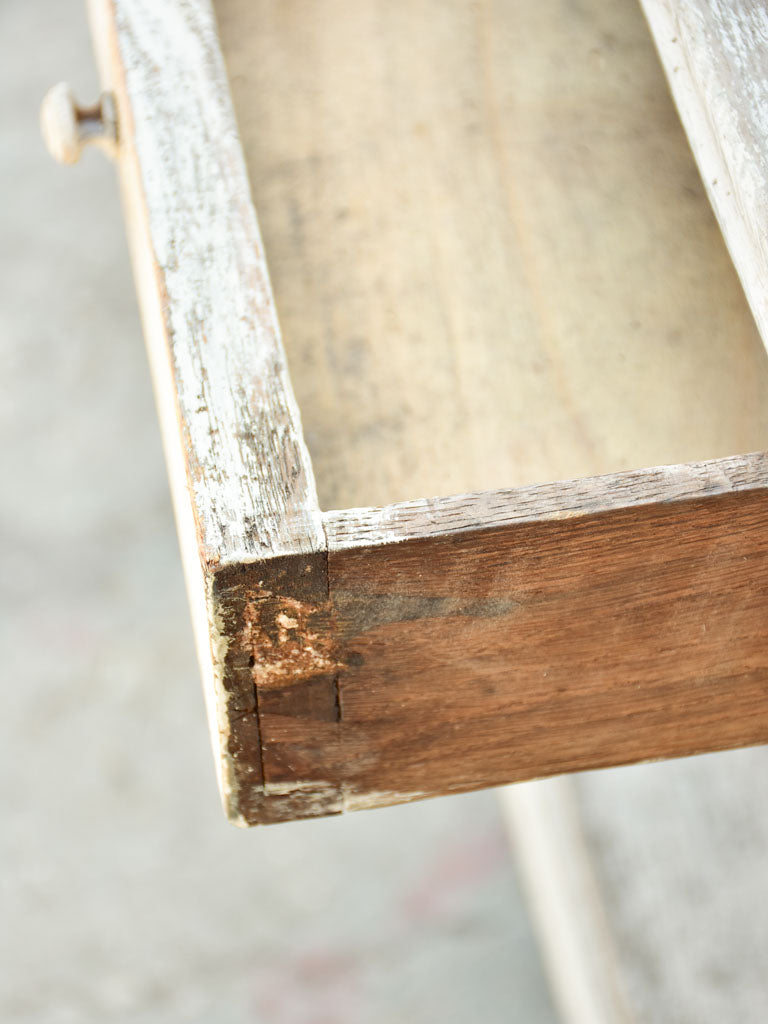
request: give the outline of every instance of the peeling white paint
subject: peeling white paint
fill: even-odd
[[[757,453],[747,455],[591,477],[524,487],[409,501],[378,508],[362,508],[327,512],[323,517],[330,551],[390,544],[451,534],[466,533],[488,528],[501,528],[531,522],[562,520],[657,503],[681,502],[731,492],[765,488],[768,484],[768,454]]]

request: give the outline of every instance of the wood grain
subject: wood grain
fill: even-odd
[[[632,0],[544,0],[540,2],[407,0],[214,0],[249,174],[264,237],[284,339],[324,509],[379,505],[427,496],[500,488],[718,457],[768,447],[765,356],[689,149],[641,11]]]
[[[768,572],[766,456],[682,470],[685,483],[665,501],[653,475],[632,474],[636,501],[602,511],[579,494],[582,484],[560,486],[566,517],[552,512],[545,487],[538,517],[533,493],[525,494],[526,512],[515,521],[515,494],[507,495],[510,511],[505,525],[410,538],[397,543],[333,548],[329,551],[330,606],[317,610],[335,636],[333,651],[338,697],[327,688],[322,712],[309,698],[318,678],[296,676],[277,685],[265,679],[258,696],[266,788],[296,783],[325,792],[333,809],[361,807],[595,767],[768,741]],[[605,490],[622,492],[624,480],[604,480]]]
[[[641,0],[678,108],[711,201],[763,338],[768,340],[768,246],[765,233],[768,211],[768,9],[754,0]]]
[[[146,0],[91,0],[92,29],[104,87],[115,96],[119,128],[118,160],[131,252],[161,423],[220,788],[229,815],[238,822],[240,778],[259,774],[258,725],[239,714],[239,678],[228,667],[226,622],[213,594],[213,569],[246,563],[255,565],[301,551],[311,557],[325,547],[312,472],[286,367],[266,268],[210,5],[204,0],[156,4]],[[247,735],[253,763],[242,766],[237,757]]]
[[[149,0],[93,0],[97,40],[102,40],[104,74],[118,101],[122,172],[131,214],[137,214],[146,233],[135,259],[140,285],[151,273],[154,296],[141,299],[162,305],[164,344],[156,358],[170,362],[173,390],[159,390],[158,400],[174,409],[182,438],[188,483],[203,561],[218,564],[317,548],[322,545],[313,477],[286,368],[261,242],[238,138],[210,5],[205,0],[157,5]]]

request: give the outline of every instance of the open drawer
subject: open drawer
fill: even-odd
[[[577,770],[768,742],[768,456],[735,454],[768,448],[768,369],[754,322],[720,235],[640,9],[632,3],[385,3],[217,0],[221,45],[208,1],[92,0],[93,24],[104,84],[115,96],[119,129],[118,159],[224,802],[231,818],[242,825],[320,815]],[[646,2],[689,130],[758,323],[762,326],[762,150],[728,140],[753,140],[751,52],[702,45],[695,32],[752,32],[746,13],[705,24],[704,4]]]

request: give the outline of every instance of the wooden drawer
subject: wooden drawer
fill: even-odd
[[[217,0],[223,55],[208,1],[92,0],[93,21],[103,80],[117,103],[120,168],[136,274],[163,430],[222,793],[229,817],[242,825],[326,814],[595,767],[768,741],[768,458],[751,452],[768,448],[768,372],[756,328],[712,213],[642,14],[632,3],[471,4]],[[758,324],[764,328],[763,177],[758,95],[766,80],[749,45],[755,14],[693,2],[645,2],[699,161]]]

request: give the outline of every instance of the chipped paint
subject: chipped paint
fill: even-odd
[[[342,788],[342,802],[344,811],[349,812],[399,804],[423,799],[432,794],[421,791],[400,792],[396,791],[374,791],[360,792],[349,789],[345,784]]]
[[[337,785],[327,782],[289,781],[291,782],[267,782],[264,786],[264,794],[268,798],[284,802],[291,810],[291,817],[311,817],[340,814],[346,810],[343,797]]]
[[[476,534],[479,530],[503,529],[524,524],[576,519],[654,504],[686,502],[722,494],[764,488],[768,469],[768,454],[760,452],[747,455],[645,469],[521,487],[406,501],[379,508],[357,508],[331,511],[322,514],[330,553],[390,545],[451,535]]]

